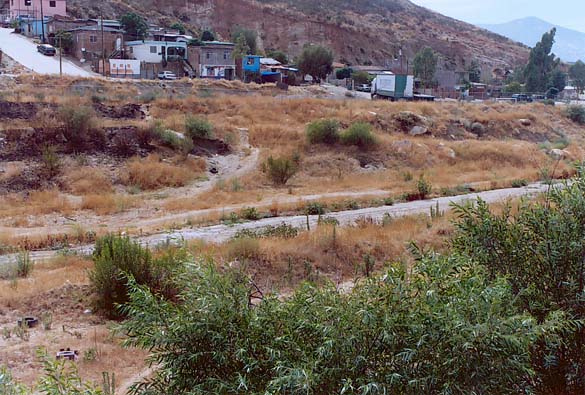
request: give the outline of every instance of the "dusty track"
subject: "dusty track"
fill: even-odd
[[[400,217],[419,214],[428,214],[431,207],[438,203],[441,210],[449,210],[452,203],[458,204],[480,198],[489,203],[493,203],[526,196],[530,197],[546,191],[550,186],[540,183],[536,183],[523,188],[509,188],[449,197],[444,197],[428,200],[397,204],[393,206],[388,206],[332,213],[327,216],[337,219],[342,226],[350,225],[360,218],[368,217],[378,221],[386,215],[390,215],[394,217]],[[232,225],[219,225],[204,227],[183,229],[171,232],[156,234],[144,237],[136,238],[142,245],[155,246],[165,242],[178,243],[191,240],[200,240],[213,243],[220,243],[230,239],[240,230],[249,229],[261,229],[268,226],[276,226],[284,223],[293,226],[302,228],[307,226],[307,216],[292,216],[290,217],[282,217],[268,218],[256,221]],[[36,261],[49,259],[57,255],[58,251],[47,251],[31,251],[31,258]],[[93,250],[93,244],[72,248],[72,251],[82,254],[90,254]],[[16,254],[0,256],[0,264],[5,264],[17,258]],[[312,228],[317,225],[318,216],[309,216],[309,224]]]

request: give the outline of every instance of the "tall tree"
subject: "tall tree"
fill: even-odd
[[[549,79],[547,89],[555,89],[557,94],[565,89],[567,80],[566,79],[566,74],[559,69],[558,68],[554,70],[553,70],[549,77]]]
[[[553,72],[558,66],[561,61],[551,52],[555,41],[556,27],[549,32],[545,33],[542,37],[541,41],[536,44],[531,50],[528,63],[524,70],[524,74],[527,92],[543,92],[547,90],[550,79]]]
[[[479,83],[481,79],[481,69],[479,64],[476,60],[472,60],[467,71],[468,71],[469,75],[469,81],[475,83]]]
[[[278,61],[283,64],[287,64],[288,62],[288,56],[283,51],[277,50],[271,50],[267,52],[267,56],[272,58]]]
[[[303,50],[303,51],[299,57],[297,64],[302,74],[312,76],[314,80],[319,81],[326,78],[333,70],[332,63],[333,65],[333,54],[331,50],[322,46],[316,45],[308,45]]]
[[[247,46],[249,49],[248,54],[252,55],[257,54],[258,50],[257,43],[257,32],[253,30],[237,26],[232,33],[232,41],[236,43],[240,36],[243,36]]]
[[[432,49],[427,47],[416,53],[413,63],[414,75],[422,81],[424,87],[432,86],[434,83],[435,74],[438,61],[438,57]]]
[[[170,27],[171,29],[176,30],[181,34],[185,34],[186,33],[186,29],[185,25],[180,22],[174,22]]]
[[[201,34],[201,41],[215,41],[216,37],[216,36],[211,30],[205,29]]]
[[[249,54],[250,52],[250,48],[247,43],[245,37],[241,35],[237,37],[235,41],[235,45],[234,49],[232,53],[232,57],[235,59],[240,59]]]
[[[143,40],[146,36],[148,32],[148,25],[145,19],[138,15],[134,13],[127,13],[120,18],[120,22],[127,35],[131,37],[136,40]]]
[[[585,63],[579,60],[569,68],[569,76],[572,80],[572,84],[576,87],[579,94],[583,93],[585,86]]]

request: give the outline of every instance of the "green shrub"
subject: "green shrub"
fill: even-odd
[[[296,237],[300,231],[298,229],[292,226],[285,223],[280,224],[282,225],[274,226],[268,226],[258,230],[248,229],[244,229],[237,232],[233,239],[243,238],[277,238],[288,239]]]
[[[377,141],[372,131],[371,125],[367,123],[363,122],[356,122],[349,127],[346,131],[342,133],[341,140],[344,145],[353,145],[358,147],[362,149],[369,149],[376,145]]]
[[[152,135],[160,144],[171,149],[175,151],[179,151],[185,153],[191,152],[193,150],[194,146],[192,139],[186,138],[181,137],[178,133],[174,131],[169,129],[165,129],[163,123],[159,121],[155,121],[150,125],[148,133]]]
[[[34,268],[34,263],[30,257],[29,251],[24,251],[19,253],[17,259],[16,273],[17,277],[21,278],[25,278],[29,277],[32,272]]]
[[[78,151],[84,148],[86,144],[90,139],[93,131],[96,127],[96,121],[95,114],[92,108],[84,106],[63,105],[58,112],[58,119],[63,126],[63,134],[70,148],[75,151]]]
[[[211,123],[207,120],[191,116],[186,118],[185,124],[186,136],[194,140],[197,139],[209,139],[213,138],[213,127]]]
[[[556,104],[554,100],[552,99],[544,99],[542,103],[549,106],[555,106]]]
[[[147,286],[155,292],[168,299],[172,299],[174,290],[171,282],[174,273],[179,267],[183,257],[170,252],[155,260],[150,251],[128,237],[122,237],[114,235],[108,235],[97,240],[93,256],[95,267],[90,273],[90,280],[96,299],[96,307],[111,317],[119,317],[117,306],[122,305],[128,301],[127,286],[128,277],[132,278],[139,284]]]
[[[61,167],[61,162],[54,146],[47,146],[43,148],[42,155],[42,169],[48,179],[52,179],[59,174]]]
[[[423,176],[421,176],[418,180],[416,186],[417,188],[418,198],[424,200],[432,191],[432,184]]]
[[[585,124],[585,107],[584,107],[580,105],[571,105],[567,108],[566,113],[568,118],[572,120],[572,121],[581,125]]]
[[[296,174],[297,170],[297,163],[293,160],[289,158],[284,157],[274,158],[271,155],[266,162],[264,167],[269,177],[275,185],[285,185],[291,177],[292,178]]]
[[[519,188],[527,186],[529,184],[527,180],[525,179],[516,179],[511,182],[511,186],[514,188]]]
[[[245,219],[248,220],[255,221],[259,219],[260,218],[260,214],[256,208],[254,207],[247,207],[241,210],[240,217]]]
[[[0,365],[0,394],[5,395],[23,395],[31,393],[25,386],[17,382],[14,378],[10,370],[6,366]]]
[[[326,212],[327,206],[324,204],[317,202],[311,202],[306,205],[305,209],[305,213],[308,215],[324,215]]]
[[[314,121],[307,126],[307,132],[306,130],[307,139],[310,144],[324,144],[333,145],[339,141],[339,123],[337,120],[329,119],[324,119],[322,120]]]
[[[521,392],[529,378],[530,348],[539,332],[546,329],[514,309],[510,288],[505,279],[486,280],[484,268],[462,259],[435,256],[425,257],[410,268],[395,264],[382,276],[357,282],[350,290],[338,290],[333,283],[320,287],[305,284],[286,297],[258,293],[251,280],[238,271],[217,269],[214,264],[191,264],[183,280],[182,304],[167,303],[132,283],[131,302],[126,309],[129,319],[121,324],[127,335],[125,344],[150,351],[155,371],[141,387],[149,393],[160,387],[170,394],[204,393],[291,394],[438,394],[456,388],[459,394],[498,394]],[[307,261],[306,275],[314,270]]]

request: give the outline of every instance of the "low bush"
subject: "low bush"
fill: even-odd
[[[305,213],[308,215],[324,215],[326,212],[327,206],[321,203],[317,202],[311,202],[306,205],[305,209]]]
[[[156,140],[161,145],[176,151],[187,153],[191,152],[194,147],[192,140],[184,137],[175,131],[165,128],[162,122],[158,121],[154,121],[148,128],[146,132],[144,132],[149,140]]]
[[[254,221],[259,219],[260,218],[260,214],[256,208],[252,207],[247,207],[241,210],[240,217],[244,219]]]
[[[527,186],[529,184],[527,180],[525,179],[516,179],[511,182],[511,186],[514,188],[519,188]]]
[[[297,163],[293,160],[289,158],[283,157],[273,158],[271,155],[266,162],[264,167],[267,174],[274,184],[279,185],[285,185],[291,177],[292,178],[296,173],[298,168]]]
[[[339,134],[339,121],[332,119],[324,119],[322,120],[314,121],[308,125],[306,133],[307,139],[310,144],[325,144],[332,145],[338,142],[340,137]]]
[[[197,174],[185,167],[174,165],[170,163],[162,162],[158,156],[154,155],[144,159],[134,159],[128,162],[126,172],[122,175],[121,180],[124,185],[138,187],[142,190],[154,190],[166,187],[179,187],[184,186],[194,179]]]
[[[280,224],[282,225],[274,226],[268,226],[259,230],[245,229],[238,231],[234,237],[234,239],[243,238],[277,238],[288,239],[296,237],[299,233],[299,229],[285,223]]]
[[[341,142],[345,145],[353,145],[365,150],[373,147],[378,143],[372,131],[371,125],[367,123],[363,122],[356,122],[350,126],[347,130],[342,133],[341,138]]]
[[[503,277],[488,281],[483,268],[463,259],[433,256],[424,258],[408,270],[402,265],[393,265],[383,276],[359,281],[349,290],[340,290],[333,283],[320,287],[305,284],[286,297],[259,294],[249,278],[235,270],[219,271],[214,264],[191,264],[184,278],[180,305],[164,302],[143,288],[131,284],[131,301],[125,309],[129,319],[121,324],[127,335],[125,345],[140,347],[150,352],[155,371],[141,387],[148,392],[165,387],[165,393],[231,393],[268,394],[437,394],[451,388],[462,394],[481,393],[500,394],[520,391],[530,378],[530,347],[540,332],[549,328],[540,326],[529,316],[514,309],[511,289]],[[242,238],[238,243],[254,241]]]
[[[184,255],[172,252],[155,259],[150,251],[128,237],[122,237],[114,235],[108,235],[97,240],[93,256],[95,266],[89,275],[92,288],[95,295],[95,301],[96,307],[110,317],[120,317],[118,306],[128,302],[127,282],[129,278],[141,285],[147,286],[153,292],[167,299],[172,300],[176,292],[172,282],[175,273],[181,270]]]
[[[581,125],[585,124],[585,107],[584,107],[580,105],[571,105],[567,108],[566,113],[568,118],[572,120],[572,121]]]
[[[429,180],[428,180],[423,176],[421,176],[418,180],[416,185],[419,198],[424,200],[432,191],[432,185]]]
[[[213,127],[211,123],[207,120],[191,116],[186,118],[185,125],[186,136],[194,140],[197,139],[209,139],[213,138]]]
[[[48,146],[43,148],[42,155],[42,168],[43,172],[48,179],[52,179],[60,173],[61,167],[61,161],[55,149],[56,148],[52,146]]]
[[[57,118],[63,127],[63,134],[70,148],[74,151],[79,151],[83,149],[92,136],[92,132],[96,127],[96,119],[94,110],[90,107],[82,106],[64,105],[59,109]]]
[[[113,192],[112,182],[109,177],[98,169],[90,167],[83,167],[72,171],[66,176],[68,189],[73,193],[78,195],[93,194],[100,193],[100,194]]]

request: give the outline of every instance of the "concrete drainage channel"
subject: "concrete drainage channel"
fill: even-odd
[[[360,219],[365,218],[380,221],[387,215],[394,217],[401,217],[419,214],[429,214],[431,207],[438,205],[443,210],[448,210],[451,203],[459,204],[480,198],[488,203],[494,203],[525,196],[531,196],[545,192],[551,187],[547,184],[536,183],[520,188],[509,188],[448,197],[442,197],[428,200],[399,203],[392,206],[388,206],[338,212],[327,214],[327,218],[335,218],[341,226],[351,225]],[[192,229],[184,229],[171,232],[142,237],[135,239],[141,244],[147,246],[156,246],[164,243],[179,244],[185,241],[198,240],[214,243],[226,242],[241,230],[257,230],[272,226],[277,226],[284,224],[299,228],[307,228],[307,222],[312,229],[317,225],[320,216],[302,216],[267,218],[252,222],[230,225],[217,225]],[[30,258],[36,261],[43,261],[55,257],[60,251],[30,251]],[[94,249],[94,245],[85,245],[69,249],[70,252],[82,255],[90,255]],[[19,258],[17,254],[0,256],[0,265],[12,262]]]

